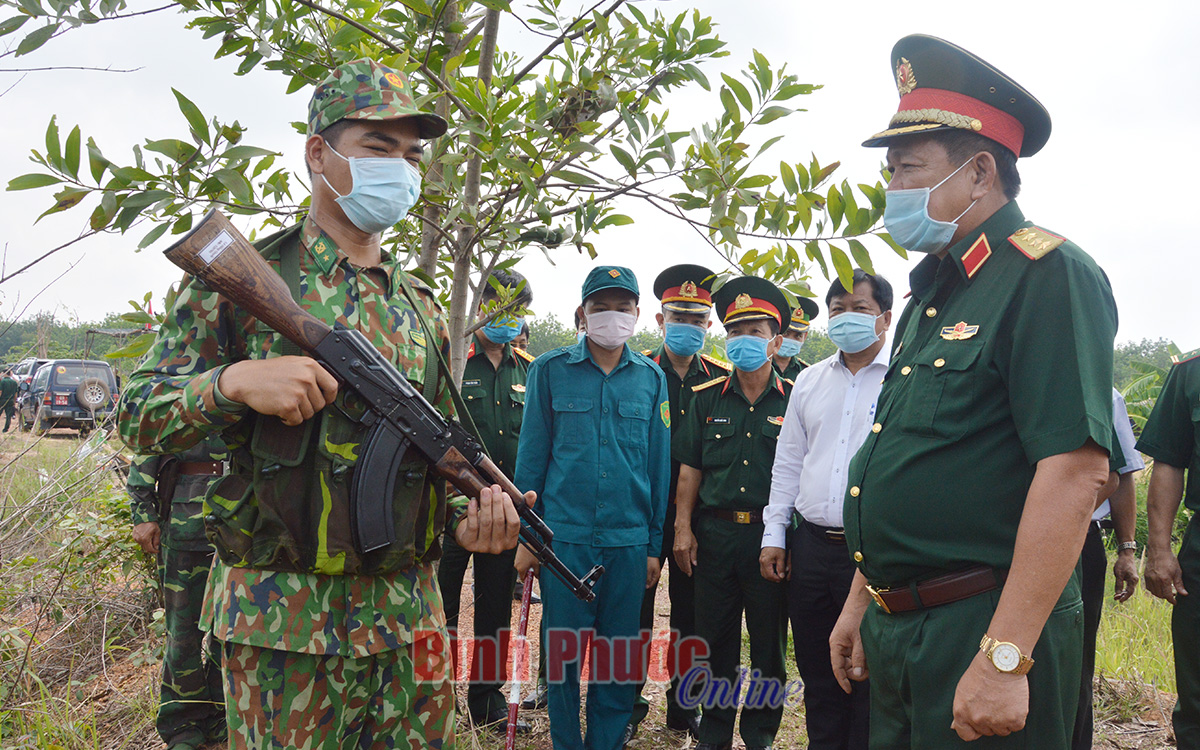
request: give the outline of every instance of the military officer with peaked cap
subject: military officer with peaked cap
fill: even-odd
[[[664,336],[664,343],[655,349],[644,351],[660,368],[666,377],[673,427],[679,423],[684,396],[691,393],[690,388],[729,372],[730,365],[700,352],[711,323],[712,298],[711,289],[716,276],[710,269],[695,264],[680,264],[664,269],[654,281],[653,291],[663,307],[656,317]],[[667,578],[670,603],[670,625],[674,637],[685,638],[694,634],[694,599],[692,578],[680,571],[671,554],[674,542],[674,525],[676,514],[674,502],[680,464],[672,459],[669,501],[664,522],[661,560],[669,560],[672,574]],[[672,674],[667,693],[666,725],[668,729],[696,734],[699,726],[699,710],[695,707],[683,708],[677,699],[678,675]],[[656,587],[647,589],[643,602],[640,625],[643,630],[653,630]],[[648,712],[649,702],[639,694],[625,740],[631,739]]]
[[[911,297],[899,321],[872,431],[850,466],[844,517],[849,551],[860,569],[831,641],[833,668],[840,681],[871,676],[871,747],[939,749],[994,734],[988,746],[1062,748],[1070,744],[1081,667],[1082,607],[1075,568],[1098,491],[1106,483],[1112,431],[1112,356],[1117,314],[1108,279],[1094,261],[1072,242],[1025,219],[1015,200],[1021,184],[1016,159],[1034,155],[1050,137],[1050,115],[1030,93],[992,66],[964,49],[934,37],[915,35],[899,40],[890,61],[901,99],[888,128],[863,144],[887,148],[888,187],[885,223],[892,237],[912,253],[924,256],[910,274]]]
[[[785,383],[785,389],[789,392],[800,372],[807,368],[808,364],[799,358],[799,354],[807,338],[811,321],[818,317],[820,308],[815,300],[801,296],[798,300],[798,306],[792,310],[789,326],[783,332],[783,342],[778,353],[773,358],[773,363]]]
[[[1178,748],[1200,748],[1200,536],[1194,514],[1200,509],[1200,349],[1173,359],[1173,364],[1136,447],[1155,459],[1147,500],[1149,529],[1147,542],[1146,587],[1153,594],[1173,604],[1172,629],[1178,698],[1173,714],[1173,726]],[[1172,550],[1172,530],[1181,499],[1192,514],[1177,557]]]
[[[786,584],[764,579],[758,562],[764,528],[762,512],[769,500],[772,465],[787,403],[783,382],[769,361],[781,343],[780,331],[792,315],[782,291],[762,278],[742,277],[729,281],[714,294],[714,304],[727,332],[726,350],[736,372],[694,387],[673,436],[672,457],[680,463],[674,553],[680,568],[694,579],[696,601],[704,604],[696,610],[696,633],[708,644],[713,685],[703,693],[713,697],[723,692],[719,679],[738,685],[743,615],[750,644],[751,667],[762,681],[775,681],[770,688],[759,688],[759,700],[748,700],[741,713],[740,734],[748,750],[771,747],[782,717],[782,700],[776,704],[760,697],[782,689],[785,678]],[[737,705],[714,705],[706,700],[699,730],[699,750],[729,750],[737,717]],[[690,696],[691,681],[684,677],[681,690]]]

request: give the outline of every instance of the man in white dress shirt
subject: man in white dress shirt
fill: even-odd
[[[887,279],[855,269],[852,293],[836,279],[825,297],[830,316],[829,335],[839,352],[799,373],[791,393],[776,452],[769,504],[764,513],[764,530],[760,562],[763,577],[772,581],[789,580],[788,601],[798,670],[805,687],[807,733],[811,750],[854,750],[867,748],[869,695],[867,681],[856,683],[848,696],[833,677],[829,654],[829,638],[849,592],[856,567],[848,554],[842,527],[848,465],[870,431],[889,358],[886,335],[891,323],[893,294]],[[798,515],[798,528],[791,522]]]

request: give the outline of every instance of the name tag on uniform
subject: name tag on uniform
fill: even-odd
[[[481,386],[482,384],[481,379],[475,379],[473,380],[463,380],[462,385],[464,387]]]
[[[710,417],[712,416],[706,418],[706,424],[730,424],[730,418],[726,417]]]

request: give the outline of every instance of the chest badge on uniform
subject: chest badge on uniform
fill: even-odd
[[[942,328],[940,336],[944,339],[953,341],[968,339],[976,335],[979,329],[979,325],[969,325],[961,321],[955,325]]]
[[[424,347],[426,346],[426,339],[424,333],[419,330],[412,330],[410,333],[410,338],[413,344],[417,346]]]
[[[783,424],[784,418],[783,416],[770,416],[766,419],[768,423],[773,425],[780,426]]]
[[[526,387],[522,384],[512,384],[511,388],[515,392],[522,393],[526,392]]]

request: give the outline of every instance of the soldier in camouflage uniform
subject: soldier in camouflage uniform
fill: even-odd
[[[204,533],[202,499],[210,483],[222,472],[227,453],[219,437],[213,436],[174,457],[138,456],[131,467],[126,489],[130,495],[134,538],[146,553],[157,555],[159,579],[163,590],[167,639],[163,660],[162,681],[156,727],[160,736],[171,750],[193,750],[206,742],[223,740],[226,733],[224,697],[220,673],[220,643],[210,638],[206,648],[199,625],[201,607],[214,552]],[[172,474],[178,477],[172,488],[159,483],[160,467],[170,464],[161,476]],[[158,493],[170,493],[172,497],[160,497]]]
[[[366,407],[311,358],[295,355],[281,336],[203,285],[187,277],[146,361],[134,375],[122,400],[119,424],[123,440],[140,452],[177,453],[219,432],[230,448],[231,468],[206,497],[206,529],[219,557],[210,576],[201,622],[222,642],[230,748],[453,748],[455,715],[442,602],[433,571],[443,529],[453,530],[460,546],[476,552],[497,553],[515,545],[520,522],[510,500],[496,487],[484,489],[478,501],[445,496],[444,483],[416,456],[402,458],[392,503],[396,541],[378,550],[363,551],[355,541],[350,490],[365,433],[353,417]],[[452,416],[451,385],[435,361],[449,350],[449,333],[431,294],[414,292],[414,281],[380,245],[381,233],[400,220],[420,195],[421,139],[443,135],[447,123],[414,107],[412,92],[403,76],[368,59],[341,64],[317,88],[310,102],[305,158],[314,180],[310,213],[300,223],[257,243],[304,309],[327,323],[357,329],[443,413]]]

